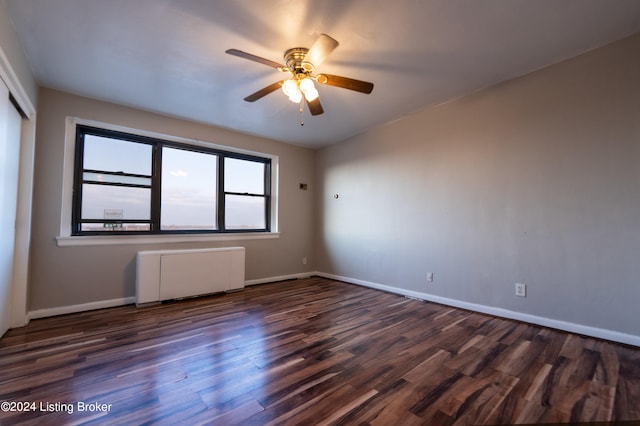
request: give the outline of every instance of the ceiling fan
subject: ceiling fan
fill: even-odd
[[[254,102],[280,88],[289,98],[292,102],[301,104],[301,113],[304,99],[312,115],[321,115],[324,111],[319,99],[319,94],[313,82],[321,84],[344,88],[370,95],[375,84],[369,82],[328,74],[314,74],[315,70],[339,44],[336,40],[325,34],[321,34],[311,48],[295,47],[287,50],[284,54],[285,65],[236,49],[228,49],[225,53],[263,64],[282,72],[292,74],[289,79],[279,81],[267,86],[244,98],[248,102]]]

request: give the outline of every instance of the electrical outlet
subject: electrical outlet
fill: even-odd
[[[307,264],[307,259],[308,258],[304,257],[302,259],[302,264],[305,265]]]
[[[526,285],[521,283],[516,283],[515,286],[515,295],[521,297],[526,297]]]
[[[432,272],[428,272],[427,275],[427,282],[434,282],[434,273]]]

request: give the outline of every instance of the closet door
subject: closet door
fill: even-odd
[[[15,253],[15,235],[18,183],[21,117],[9,99],[9,92],[4,83],[0,79],[0,337],[6,332],[11,322],[13,275],[13,268]]]

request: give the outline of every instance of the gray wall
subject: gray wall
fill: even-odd
[[[320,150],[316,164],[318,191],[317,269],[326,273],[446,298],[640,336],[640,322],[637,315],[640,298],[640,108],[640,34],[525,76],[430,109]],[[527,283],[527,298],[514,297],[515,282]],[[435,272],[435,283],[426,283],[426,272]]]
[[[315,152],[294,146],[45,89],[39,92],[35,188],[30,290],[30,311],[134,296],[135,252],[150,249],[242,245],[247,247],[247,280],[317,271],[407,290],[640,336],[636,312],[640,295],[638,254],[640,250],[640,84],[640,34],[529,75],[419,113]],[[57,248],[55,238],[59,233],[65,116],[82,118],[280,155],[280,239],[272,240],[208,243]],[[514,297],[515,282],[528,284],[528,298]],[[435,284],[426,284],[426,272],[435,272]],[[308,182],[310,191],[298,191],[298,182]],[[302,265],[301,256],[309,257],[308,265]]]
[[[266,139],[244,135],[222,129],[171,118],[121,106],[80,97],[48,89],[40,89],[39,98],[36,149],[34,208],[31,257],[30,310],[67,306],[134,296],[135,288],[135,255],[139,250],[172,249],[232,246],[246,246],[246,280],[254,280],[313,271],[313,240],[314,214],[313,205],[315,151]],[[279,239],[188,244],[184,243],[81,247],[57,247],[55,237],[59,234],[61,207],[65,125],[66,116],[70,116],[159,133],[205,141],[279,156],[280,175],[279,196]],[[300,191],[297,186],[301,181],[309,184],[309,191]],[[302,264],[302,256],[310,258],[307,265]]]

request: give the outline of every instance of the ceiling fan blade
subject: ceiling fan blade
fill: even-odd
[[[280,88],[285,81],[279,81],[263,88],[248,96],[244,98],[245,101],[250,102],[254,102],[267,95]]]
[[[304,68],[308,70],[308,67],[304,67],[304,63],[312,65],[311,69],[318,67],[326,58],[339,44],[335,39],[325,34],[321,34],[309,50],[305,56],[302,62]]]
[[[282,64],[245,52],[240,50],[234,49],[227,49],[225,53],[242,58],[246,59],[263,64],[268,66],[279,70],[286,69],[288,70],[288,68]]]
[[[306,101],[310,112],[313,116],[322,114],[324,111],[319,99],[320,98],[317,98],[312,101]]]
[[[338,87],[344,88],[366,94],[370,94],[374,88],[374,84],[372,83],[354,79],[328,74],[320,74],[316,76],[316,81],[321,84],[325,84]]]

